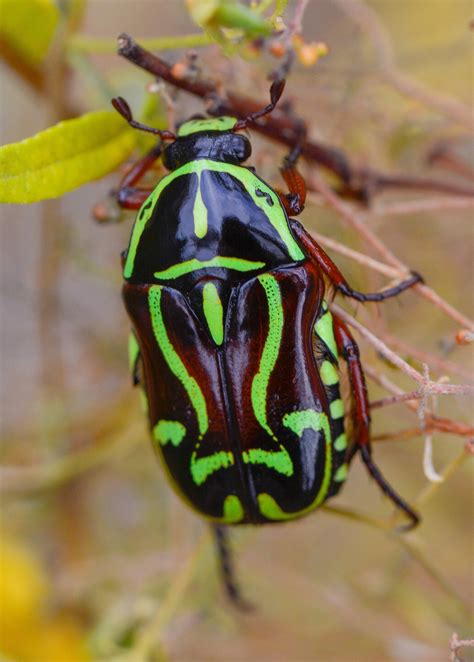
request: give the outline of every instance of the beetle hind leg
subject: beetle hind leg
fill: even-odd
[[[400,529],[406,531],[415,527],[420,521],[419,515],[402,499],[386,480],[372,458],[370,440],[370,420],[369,405],[365,378],[360,360],[358,347],[348,328],[341,320],[334,316],[334,331],[336,343],[339,351],[347,364],[354,406],[353,413],[353,420],[355,444],[349,452],[349,460],[358,450],[369,473],[382,491],[411,521]]]
[[[236,579],[232,555],[229,543],[229,537],[227,527],[216,524],[212,525],[217,551],[221,577],[226,594],[231,603],[241,611],[250,611],[254,607],[243,598]]]

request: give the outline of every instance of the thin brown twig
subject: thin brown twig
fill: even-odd
[[[323,246],[328,248],[363,265],[388,277],[398,279],[406,276],[406,272],[387,265],[371,257],[361,253],[331,238],[325,236],[313,231],[310,231],[311,236],[319,243]]]
[[[440,432],[467,437],[474,437],[474,427],[463,423],[435,415],[431,413],[427,413],[426,420],[426,428],[429,430],[436,430]],[[400,395],[404,393],[402,389],[392,382],[386,375],[379,372],[371,366],[366,364],[364,367],[364,373],[376,383],[395,395]],[[416,413],[417,409],[417,404],[409,400],[401,402],[407,407]],[[421,430],[418,427],[418,434],[421,434]]]
[[[402,279],[407,273],[394,268],[346,246],[335,240],[310,230],[311,236],[320,244],[373,270],[395,279]],[[421,362],[427,362],[430,366],[442,371],[452,373],[467,379],[472,379],[472,373],[466,370],[454,363],[443,359],[413,347],[409,344],[395,337],[384,332],[381,336],[384,340],[412,357],[417,359]]]
[[[326,202],[331,207],[353,228],[359,233],[368,244],[382,256],[385,261],[404,272],[405,274],[411,271],[386,246],[370,229],[366,224],[361,221],[357,214],[348,203],[340,199],[338,195],[331,189],[317,173],[314,173],[312,177],[313,184]],[[416,284],[413,289],[441,310],[447,315],[463,326],[474,331],[474,322],[465,316],[439,296],[435,291],[423,284]]]
[[[304,16],[309,0],[297,0],[297,2],[294,11],[293,16],[284,35],[284,41],[288,48],[290,47],[293,36],[301,33],[303,28],[303,20]]]
[[[384,341],[391,345],[396,350],[405,353],[416,359],[421,363],[427,363],[430,367],[442,372],[450,374],[455,374],[468,380],[472,381],[473,376],[471,371],[465,370],[460,366],[452,362],[438,357],[432,354],[414,347],[405,341],[387,332],[380,334]]]
[[[414,214],[438,212],[457,210],[471,210],[474,206],[474,198],[470,197],[462,197],[447,196],[443,197],[436,197],[424,199],[409,200],[399,201],[391,203],[375,203],[370,209],[370,214],[374,216],[381,217],[408,215]]]
[[[464,662],[458,655],[460,648],[465,647],[474,647],[474,639],[458,639],[458,633],[454,632],[450,640],[450,662]]]
[[[367,200],[371,194],[386,188],[408,188],[414,190],[431,190],[455,195],[474,196],[474,189],[470,186],[414,176],[383,174],[371,169],[355,167],[341,150],[319,142],[307,140],[301,147],[301,153],[303,157],[324,167],[339,177],[345,190],[358,199]],[[184,78],[177,78],[168,64],[136,43],[129,35],[124,33],[118,37],[118,53],[137,66],[166,81],[177,88],[204,99],[216,99],[218,92],[215,84],[208,80],[192,80]],[[272,115],[262,118],[252,125],[253,129],[278,142],[293,147],[301,141],[301,120],[277,107]],[[250,98],[228,92],[225,98],[219,98],[219,103],[207,111],[217,115],[228,114],[244,117],[261,108],[262,104]]]
[[[332,303],[331,308],[337,315],[341,319],[359,332],[381,355],[406,374],[417,382],[425,385],[426,383],[422,375],[394,352],[388,348],[388,346],[376,336],[339,306],[336,304]]]

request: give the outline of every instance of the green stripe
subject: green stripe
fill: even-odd
[[[277,279],[270,274],[263,274],[257,278],[265,291],[267,299],[269,321],[268,326],[268,332],[260,359],[259,370],[252,381],[251,394],[251,400],[254,414],[260,425],[273,439],[277,440],[267,421],[267,393],[270,376],[275,366],[280,349],[284,318],[280,289]]]
[[[197,119],[188,121],[182,124],[179,128],[177,134],[180,137],[184,137],[198,132],[207,131],[221,131],[226,132],[232,130],[238,120],[234,117],[224,116],[219,116],[221,117],[213,118]]]
[[[195,449],[192,454],[191,459],[191,472],[194,482],[198,485],[202,485],[210,475],[222,468],[227,468],[234,464],[234,457],[231,451],[220,451],[208,456],[197,458],[197,453]]]
[[[343,402],[341,399],[337,399],[330,403],[330,413],[332,418],[335,419],[341,418],[345,415],[345,411]]]
[[[269,520],[290,520],[303,515],[318,507],[324,500],[327,495],[331,478],[332,465],[331,446],[331,439],[329,423],[326,414],[310,409],[288,413],[283,418],[283,424],[290,429],[301,438],[305,429],[311,429],[318,432],[322,430],[325,438],[325,464],[323,480],[315,500],[306,508],[293,513],[288,513],[282,510],[281,508],[272,496],[266,493],[259,494],[257,498],[261,514]]]
[[[240,500],[236,495],[227,495],[224,501],[223,512],[223,521],[229,524],[240,522],[244,516],[244,509]]]
[[[217,256],[205,261],[201,261],[195,258],[188,261],[182,262],[172,266],[164,270],[160,271],[154,273],[154,277],[158,279],[174,279],[191,272],[203,269],[219,267],[236,270],[244,272],[261,269],[265,266],[265,262],[251,261],[245,259],[232,257]]]
[[[177,447],[185,437],[186,433],[186,429],[184,425],[178,421],[166,420],[162,419],[153,427],[153,438],[162,445],[165,445],[170,442],[173,446]]]
[[[268,451],[257,448],[250,449],[242,452],[242,457],[245,463],[264,465],[284,475],[289,476],[293,475],[294,471],[292,460],[287,450],[282,446],[280,446],[280,451]]]
[[[297,513],[287,513],[283,511],[272,496],[267,493],[260,493],[257,497],[260,513],[269,520],[290,520],[304,513],[304,511]]]
[[[153,330],[156,340],[171,371],[181,383],[185,389],[195,411],[197,417],[200,436],[204,435],[207,431],[208,427],[208,419],[206,402],[202,392],[197,382],[188,372],[184,364],[172,345],[170,341],[162,315],[161,304],[162,286],[158,285],[150,286],[148,297],[148,301]]]
[[[334,481],[337,482],[342,482],[346,479],[348,471],[348,465],[345,463],[339,467],[334,476]]]
[[[132,276],[139,242],[146,225],[152,214],[162,192],[175,178],[195,173],[198,177],[205,170],[227,173],[242,182],[254,202],[264,213],[285,244],[291,258],[296,261],[304,260],[305,256],[290,231],[287,219],[280,200],[275,192],[264,182],[255,175],[248,169],[244,167],[222,162],[214,161],[207,159],[202,159],[189,162],[171,172],[161,180],[142,206],[138,214],[133,228],[124,269],[124,278],[128,279]],[[258,187],[265,195],[261,197],[257,196],[255,192]],[[273,206],[269,205],[267,201],[268,196],[273,202]]]
[[[326,345],[336,360],[338,357],[338,352],[333,329],[333,320],[331,312],[329,310],[322,315],[315,325],[315,331],[317,334]]]
[[[195,233],[198,238],[203,238],[207,234],[208,224],[208,213],[202,197],[201,188],[201,176],[199,173],[198,178],[198,184],[193,209],[193,216]]]
[[[333,386],[339,382],[339,376],[337,371],[334,365],[330,361],[324,360],[320,368],[320,374],[322,381],[325,386]]]
[[[305,430],[309,429],[317,432],[322,431],[324,436],[325,446],[325,462],[323,479],[317,495],[310,508],[315,508],[320,505],[327,495],[331,479],[332,465],[331,438],[331,434],[329,422],[327,415],[322,412],[318,412],[312,409],[290,412],[283,417],[283,425],[291,430],[301,439]]]
[[[209,282],[204,285],[203,292],[203,310],[212,338],[217,345],[222,345],[224,335],[223,318],[223,306],[217,289],[214,283]]]
[[[345,433],[342,433],[342,434],[338,436],[334,442],[334,446],[335,450],[340,452],[345,450],[347,447],[347,438]]]

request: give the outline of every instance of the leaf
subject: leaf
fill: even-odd
[[[130,155],[136,143],[135,134],[118,114],[112,111],[97,111],[86,114],[79,118],[62,122],[18,143],[14,143],[0,147],[0,203],[29,203],[59,196],[78,187],[83,184],[99,178],[112,171]]]
[[[59,10],[54,0],[0,0],[0,37],[6,40],[14,50],[30,64],[37,65],[41,63],[47,52],[60,18]]]
[[[247,6],[240,3],[235,0],[186,0],[186,5],[192,19],[199,25],[206,28],[214,28],[218,27],[233,28],[241,30],[249,37],[266,36],[271,33],[271,28],[265,19]]]

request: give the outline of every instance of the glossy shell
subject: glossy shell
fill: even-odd
[[[181,165],[162,180],[138,214],[125,261],[123,297],[137,339],[136,358],[141,361],[153,443],[177,491],[200,513],[214,520],[229,523],[259,523],[280,521],[306,514],[338,490],[345,476],[344,408],[340,399],[337,356],[331,317],[324,300],[324,283],[318,268],[309,262],[293,235],[277,194],[248,168],[203,157]]]

